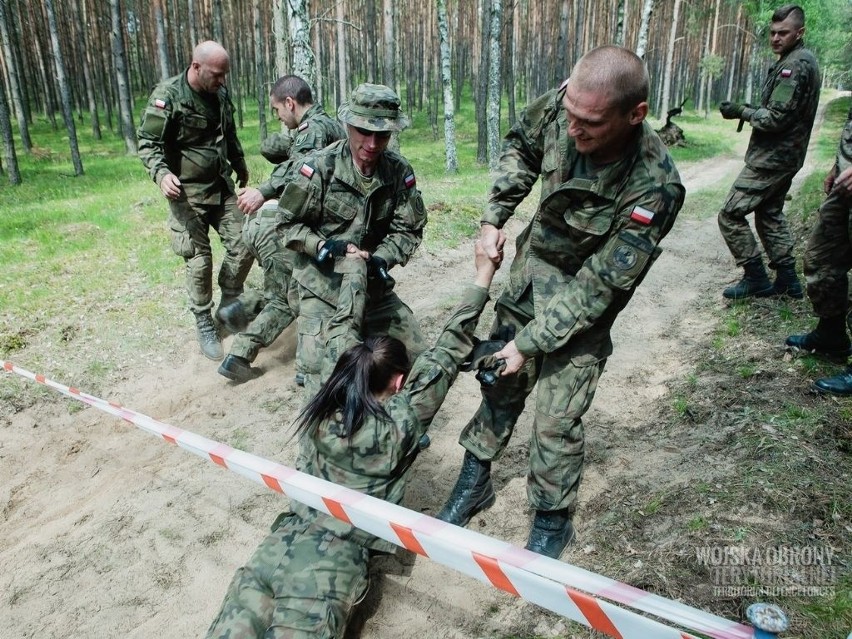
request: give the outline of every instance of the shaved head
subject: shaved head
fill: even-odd
[[[632,109],[641,103],[647,101],[649,89],[649,78],[643,61],[630,50],[614,46],[603,46],[591,50],[577,62],[570,77],[570,83],[574,88],[584,92],[608,96],[611,104],[624,113]]]
[[[202,63],[223,58],[229,61],[229,55],[224,47],[214,41],[209,40],[200,43],[194,48],[193,52],[192,61]]]
[[[219,43],[212,41],[204,41],[197,45],[193,51],[193,58],[187,73],[187,81],[194,90],[203,93],[216,94],[220,88],[225,86],[226,77],[230,70],[229,54]]]

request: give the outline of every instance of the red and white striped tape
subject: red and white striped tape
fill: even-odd
[[[3,369],[47,386],[65,395],[125,420],[150,433],[258,483],[397,545],[618,639],[696,639],[691,635],[610,603],[607,599],[717,639],[754,639],[753,628],[644,591],[572,565],[540,555],[470,530],[451,525],[431,517],[320,479],[156,420],[145,415],[34,374],[1,359]]]

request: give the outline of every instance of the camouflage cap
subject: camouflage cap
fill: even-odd
[[[338,117],[341,122],[371,131],[401,131],[408,127],[410,123],[408,118],[400,111],[400,99],[393,90],[386,86],[366,83],[358,86],[352,92],[349,100],[341,104],[338,110]]]

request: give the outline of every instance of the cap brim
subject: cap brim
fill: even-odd
[[[410,121],[401,111],[396,118],[381,118],[383,117],[369,118],[353,114],[349,108],[348,103],[342,103],[338,110],[338,119],[345,124],[371,131],[380,132],[396,132],[404,130],[410,125]]]

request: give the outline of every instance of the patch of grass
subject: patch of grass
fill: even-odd
[[[241,427],[237,427],[230,435],[228,439],[229,445],[234,448],[245,451],[246,450],[251,439],[251,435],[250,431]]]

